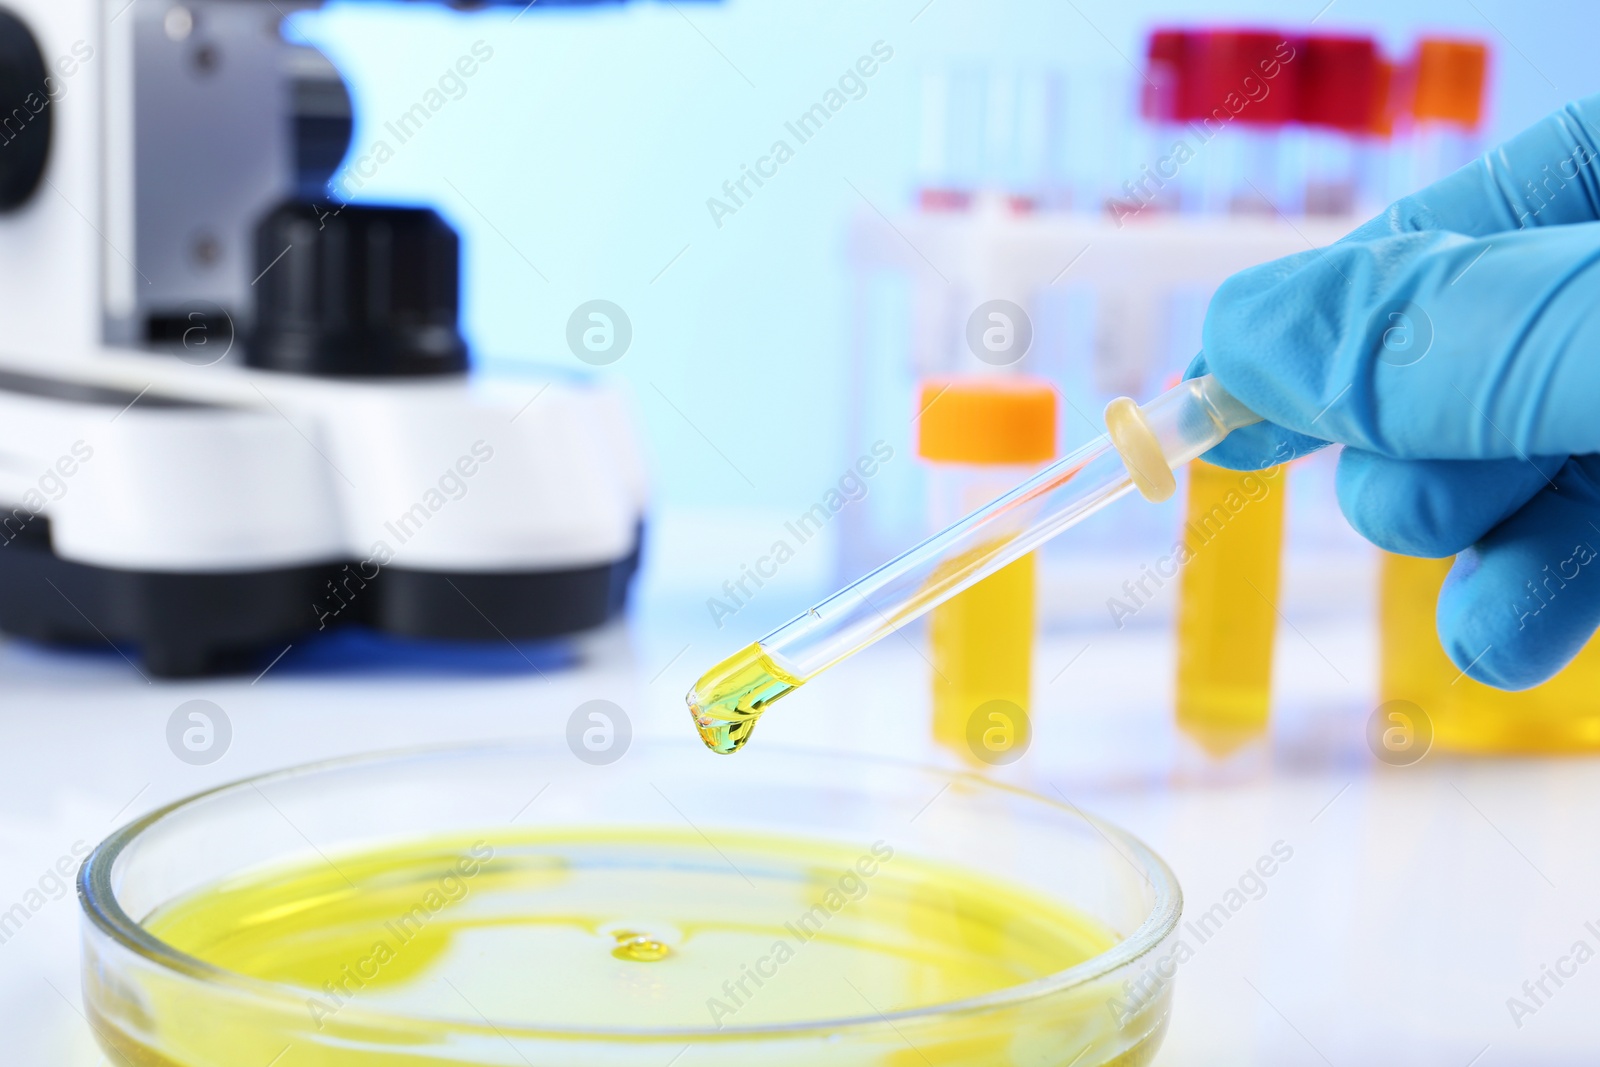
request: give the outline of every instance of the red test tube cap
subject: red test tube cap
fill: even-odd
[[[1282,32],[1255,30],[1215,30],[1193,33],[1188,39],[1180,82],[1179,115],[1180,119],[1236,121],[1257,125],[1280,125],[1296,118],[1296,97],[1304,42]]]
[[[1380,93],[1387,88],[1381,84],[1380,60],[1375,40],[1364,36],[1317,36],[1304,39],[1302,55],[1295,61],[1301,64],[1296,105],[1298,119],[1305,124],[1356,133],[1371,131]]]

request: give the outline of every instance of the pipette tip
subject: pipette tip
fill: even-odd
[[[748,646],[714,666],[701,677],[687,694],[686,701],[701,738],[708,748],[720,754],[732,754],[746,743],[762,713],[770,703],[799,687],[801,681],[781,670],[757,642]]]

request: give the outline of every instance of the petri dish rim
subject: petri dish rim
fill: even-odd
[[[1160,945],[1181,919],[1182,893],[1173,871],[1142,840],[1113,824],[1036,793],[967,772],[955,771],[893,758],[794,745],[772,746],[786,756],[841,761],[926,775],[1012,796],[1085,822],[1131,863],[1136,863],[1156,894],[1153,906],[1137,928],[1108,951],[1062,971],[984,995],[885,1013],[764,1025],[661,1028],[614,1028],[530,1026],[512,1022],[360,1009],[350,1013],[367,1026],[403,1029],[420,1021],[471,1032],[533,1038],[714,1042],[864,1029],[930,1018],[1003,1010],[1087,984],[1130,965]],[[301,987],[246,976],[206,962],[155,938],[121,908],[110,880],[117,859],[138,837],[180,811],[218,795],[355,767],[431,759],[505,755],[518,750],[532,754],[558,754],[557,745],[521,740],[404,747],[314,761],[227,782],[171,802],[118,829],[96,846],[80,867],[76,887],[84,917],[119,946],[186,978],[223,986],[283,1005],[302,1006],[305,992]],[[640,739],[652,749],[680,749],[690,756],[706,754],[699,743]]]

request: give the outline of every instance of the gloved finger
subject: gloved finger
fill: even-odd
[[[1600,222],[1474,238],[1440,232],[1402,234],[1360,244],[1343,242],[1247,270],[1225,281],[1210,305],[1203,331],[1205,362],[1227,389],[1250,409],[1287,430],[1402,458],[1520,458],[1600,451],[1600,423],[1589,410],[1600,391],[1600,250]]]
[[[1317,451],[1327,446],[1329,441],[1287,430],[1273,423],[1263,422],[1233,431],[1223,442],[1206,453],[1203,458],[1216,466],[1243,471],[1265,469]],[[1184,374],[1186,380],[1208,373],[1204,353],[1196,356]]]
[[[1343,239],[1336,250],[1423,231],[1442,231],[1482,238],[1515,230],[1587,222],[1600,218],[1600,95],[1567,105],[1467,167],[1400,201]],[[1317,405],[1311,423],[1289,428],[1256,427],[1236,434],[1206,458],[1221,465],[1240,468],[1269,466],[1269,457],[1310,451],[1304,437],[1330,439],[1336,431],[1315,426],[1324,407]],[[1386,345],[1387,363],[1402,364],[1426,352],[1433,327],[1428,314],[1406,316],[1406,302],[1416,298],[1398,292],[1390,294],[1400,306],[1384,307],[1369,298],[1368,332]],[[1301,270],[1323,266],[1349,285],[1341,267],[1326,252],[1310,252],[1247,273],[1247,294],[1284,285]],[[1315,347],[1273,353],[1276,360],[1301,359],[1323,364],[1330,362],[1334,349],[1326,332],[1300,337]],[[1334,387],[1306,400],[1336,401],[1349,380],[1334,376]],[[1473,265],[1491,250],[1493,243],[1467,247]],[[1358,319],[1335,332],[1343,338],[1364,324]],[[1236,372],[1226,365],[1220,374],[1225,386]],[[1189,376],[1203,372],[1191,366]]]
[[[1600,220],[1600,166],[1595,162],[1600,150],[1600,95],[1568,104],[1474,162],[1397,203],[1353,233],[1348,240],[1363,241],[1397,233],[1425,230],[1445,230],[1476,237],[1541,226],[1565,225]]]
[[[1442,558],[1458,554],[1475,543],[1546,488],[1567,461],[1567,457],[1537,457],[1527,463],[1519,459],[1485,460],[1399,460],[1354,448],[1345,448],[1338,461],[1336,487],[1340,508],[1353,528],[1365,538],[1386,551],[1426,558]]]
[[[1547,680],[1569,662],[1600,627],[1600,457],[1586,456],[1571,459],[1555,477],[1555,488],[1542,488],[1529,503],[1457,558],[1440,596],[1437,618],[1441,641],[1453,661],[1472,678],[1503,689],[1523,689]]]

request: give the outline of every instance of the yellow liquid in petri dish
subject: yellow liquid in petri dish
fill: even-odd
[[[1266,730],[1270,705],[1271,679],[1284,518],[1285,480],[1283,466],[1260,472],[1236,472],[1195,460],[1190,466],[1183,541],[1189,557],[1182,569],[1177,624],[1177,720],[1180,728],[1214,756],[1227,756]]]
[[[233,973],[295,987],[289,1015],[253,1011],[247,997],[198,1011],[183,1001],[185,986],[169,981],[116,990],[146,1018],[183,1021],[160,1028],[165,1044],[158,1052],[127,1036],[110,1013],[97,1012],[96,1032],[126,1060],[142,1067],[268,1063],[290,1045],[294,1067],[376,1067],[526,1062],[571,1067],[568,1059],[506,1058],[513,1050],[491,1041],[494,1059],[467,1058],[447,1047],[426,1047],[427,1019],[494,1020],[494,1030],[742,1029],[884,1015],[992,993],[1069,968],[1111,949],[1119,938],[1080,913],[978,873],[900,855],[884,842],[855,847],[774,836],[645,829],[595,829],[420,841],[239,877],[166,905],[143,924],[152,934],[185,953]],[[1091,1065],[1147,1063],[1163,1027],[1151,1022],[1130,1048],[1107,1008],[1124,990],[1102,984],[1072,998],[1023,1002],[1001,1026],[973,1015],[945,1015],[935,1032],[920,1028],[915,1051],[887,1033],[882,1052],[849,1063]],[[412,1029],[391,1047],[363,1011],[408,1016]],[[1050,1035],[1021,1052],[1013,1046],[1029,1030]],[[303,1037],[314,1016],[316,1041]]]
[[[803,682],[784,671],[763,651],[758,643],[753,643],[712,667],[695,684],[687,696],[689,708],[701,738],[707,747],[720,754],[732,754],[744,745],[764,711],[771,703],[798,688]]]
[[[941,745],[972,760],[968,743],[968,720],[981,705],[993,700],[1004,700],[1029,711],[1033,644],[1035,639],[1036,558],[1030,554],[1012,563],[932,610],[930,636],[933,668],[933,735]]]

